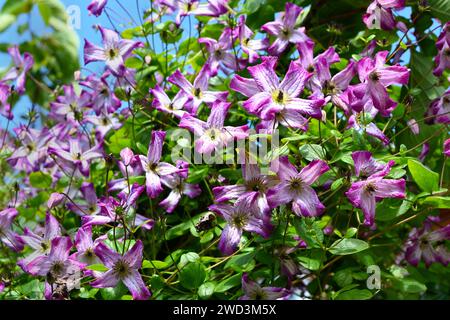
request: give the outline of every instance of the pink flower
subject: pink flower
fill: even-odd
[[[354,206],[362,209],[365,219],[363,224],[370,226],[374,225],[376,206],[376,202],[384,198],[405,198],[405,180],[401,179],[397,180],[393,179],[384,179],[385,176],[388,175],[395,162],[393,161],[388,162],[382,169],[380,165],[373,160],[370,152],[355,152],[352,154],[355,164],[355,172],[359,175],[364,172],[363,176],[369,174],[368,178],[353,183],[348,191],[345,193],[347,197]]]
[[[97,46],[85,39],[84,50],[84,59],[85,65],[95,61],[105,61],[107,68],[116,76],[122,76],[125,72],[125,67],[124,62],[131,54],[134,49],[138,47],[142,47],[144,43],[124,39],[120,39],[118,34],[114,31],[98,26],[102,36],[103,48]]]
[[[295,62],[290,63],[289,69],[281,83],[274,69],[278,58],[272,57],[264,59],[263,63],[247,68],[254,79],[247,79],[239,76],[235,76],[230,84],[232,89],[245,95],[250,98],[243,103],[243,107],[249,112],[257,115],[264,120],[276,120],[285,126],[295,128],[304,129],[307,122],[303,115],[314,117],[320,119],[322,115],[320,107],[324,104],[324,99],[312,100],[297,98],[303,90],[307,81],[311,78],[312,74],[307,72],[306,70]]]
[[[193,132],[196,136],[195,146],[195,150],[200,153],[210,153],[214,150],[219,150],[235,139],[245,139],[248,135],[248,126],[244,125],[239,127],[224,126],[226,116],[231,104],[226,102],[216,102],[211,108],[211,112],[206,123],[186,113],[182,118],[179,125],[182,128],[186,128]]]
[[[395,84],[402,84],[406,85],[408,83],[410,71],[406,67],[397,65],[393,66],[385,66],[386,60],[389,53],[388,51],[381,51],[376,54],[374,59],[367,57],[362,58],[358,63],[357,67],[360,81],[366,85],[365,92],[366,92],[361,101],[359,110],[354,110],[359,112],[368,99],[372,100],[373,104],[380,112],[381,116],[389,116],[391,112],[397,105],[389,96],[386,89],[389,86]]]
[[[10,248],[15,251],[21,251],[23,248],[23,243],[21,239],[12,229],[12,225],[13,221],[19,213],[15,208],[8,208],[0,211],[0,241]]]
[[[25,88],[26,76],[27,72],[31,69],[34,64],[34,60],[31,54],[27,52],[24,53],[23,58],[20,54],[19,49],[17,45],[8,48],[8,52],[11,56],[13,60],[14,65],[3,77],[2,81],[6,81],[15,80],[16,82],[14,89],[17,93],[21,94],[25,92]]]
[[[269,54],[277,56],[284,52],[290,43],[296,44],[302,42],[311,41],[311,39],[306,36],[304,27],[296,28],[296,21],[303,9],[293,3],[287,2],[285,6],[285,11],[281,17],[272,22],[268,22],[261,27],[262,30],[276,37],[276,39],[268,49]]]
[[[317,216],[321,214],[325,208],[318,198],[316,193],[311,186],[320,176],[329,170],[328,164],[321,160],[314,160],[298,172],[295,166],[290,163],[287,156],[283,156],[276,161],[272,163],[272,167],[281,181],[278,185],[271,189],[269,195],[269,202],[272,207],[290,203],[292,204],[292,211],[299,216]]]
[[[435,59],[436,68],[432,71],[435,76],[442,76],[443,71],[450,68],[450,22],[447,22],[444,27],[436,43],[436,46],[438,50],[438,53]]]
[[[94,252],[109,270],[96,277],[95,281],[91,282],[92,287],[99,288],[115,287],[121,281],[130,291],[134,299],[139,300],[147,300],[151,295],[151,293],[145,284],[139,272],[142,264],[143,245],[141,241],[138,239],[133,247],[123,255],[117,253],[101,242],[95,247]]]
[[[161,177],[179,172],[180,170],[174,166],[168,163],[160,161],[161,159],[163,144],[166,132],[162,131],[153,131],[151,139],[148,149],[147,156],[139,155],[140,162],[146,176],[146,189],[147,195],[153,198],[157,197],[161,193],[163,189],[161,185]]]
[[[368,6],[366,14],[363,15],[363,21],[369,29],[379,29],[390,30],[394,29],[396,25],[394,17],[391,9],[399,9],[404,8],[405,4],[405,0],[375,0]]]
[[[228,92],[216,92],[208,90],[208,83],[211,76],[211,67],[209,64],[205,64],[202,68],[192,84],[186,79],[182,73],[178,70],[168,78],[168,81],[174,84],[180,88],[192,102],[192,106],[190,112],[192,114],[196,114],[198,108],[202,102],[207,103],[205,104],[210,105],[214,102],[219,101],[226,101],[227,95],[228,97]]]
[[[88,6],[87,8],[90,13],[98,17],[99,16],[101,15],[103,10],[107,3],[107,0],[93,0]]]

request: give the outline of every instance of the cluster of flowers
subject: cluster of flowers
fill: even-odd
[[[246,24],[245,16],[238,17],[237,27],[225,26],[219,39],[203,38],[197,39],[208,51],[208,60],[191,83],[179,69],[167,79],[174,86],[170,90],[161,83],[150,90],[153,107],[158,111],[172,115],[179,120],[179,127],[188,129],[200,137],[194,146],[198,153],[209,153],[235,139],[245,139],[249,133],[247,124],[238,127],[224,126],[231,103],[227,102],[228,92],[210,91],[209,80],[221,72],[228,73],[247,68],[251,78],[234,75],[229,88],[245,97],[242,106],[250,114],[260,119],[255,129],[272,132],[279,126],[307,131],[309,118],[323,119],[322,107],[330,102],[341,109],[349,127],[366,133],[388,145],[389,139],[371,120],[377,115],[389,117],[398,104],[389,97],[387,88],[392,85],[406,85],[409,79],[409,69],[399,65],[387,65],[389,52],[366,50],[359,61],[350,60],[343,70],[333,75],[330,68],[341,59],[332,46],[314,57],[314,42],[295,24],[303,9],[288,2],[284,12],[277,19],[262,26],[262,31],[275,40],[254,39],[255,34]],[[0,212],[0,234],[2,242],[15,251],[22,251],[25,245],[35,250],[18,264],[28,274],[46,276],[46,298],[55,298],[60,280],[82,271],[85,276],[93,276],[92,287],[115,287],[120,280],[127,286],[135,299],[146,299],[151,295],[138,270],[142,264],[143,245],[140,240],[121,239],[124,249],[121,254],[110,248],[105,234],[92,240],[92,226],[115,224],[126,230],[151,230],[155,221],[135,212],[137,200],[145,192],[152,199],[158,198],[166,187],[171,193],[158,204],[168,213],[173,212],[183,195],[194,198],[202,194],[199,185],[187,183],[189,163],[182,161],[172,164],[161,161],[166,132],[154,130],[146,155],[135,154],[130,148],[123,149],[117,162],[122,177],[109,181],[106,195],[97,198],[93,183],[83,182],[79,190],[69,188],[66,193],[53,193],[49,200],[45,228],[25,229],[21,235],[13,231],[13,222],[19,213],[15,207],[38,192],[30,187],[20,189],[10,207]],[[136,48],[143,47],[143,43],[120,38],[115,31],[99,26],[104,46],[98,46],[86,40],[84,47],[85,65],[95,61],[105,61],[106,71],[99,77],[93,74],[86,77],[78,76],[77,85],[84,88],[79,92],[74,85],[64,86],[64,93],[51,103],[49,116],[56,124],[50,128],[35,129],[22,125],[14,129],[20,143],[18,147],[8,138],[3,144],[11,153],[8,162],[13,169],[27,173],[42,171],[51,175],[55,184],[63,175],[80,181],[89,177],[91,165],[104,159],[109,167],[113,160],[102,151],[106,135],[112,130],[117,130],[132,111],[121,107],[122,103],[114,93],[118,87],[130,93],[136,86],[135,70],[126,68],[124,62]],[[314,160],[299,170],[286,156],[273,160],[274,175],[262,174],[257,164],[242,164],[243,185],[218,185],[212,189],[215,203],[208,207],[226,221],[218,247],[225,254],[234,253],[244,231],[268,237],[272,231],[271,210],[288,204],[296,215],[304,217],[320,216],[325,209],[315,190],[319,177],[330,169],[324,160]],[[367,151],[352,152],[355,174],[346,195],[351,204],[363,212],[365,225],[374,227],[376,203],[384,198],[405,198],[405,179],[386,179],[395,162],[380,163]],[[449,228],[431,232],[428,225],[411,233],[405,256],[409,262],[416,265],[422,255],[428,265],[433,261],[450,263],[449,254],[443,246],[432,246],[438,241],[450,238]],[[8,50],[15,65],[0,82],[0,113],[11,120],[12,115],[8,100],[12,92],[22,95],[27,72],[33,67],[33,58],[27,53],[21,56],[16,46]],[[230,11],[226,0],[209,0],[205,5],[193,0],[155,0],[155,6],[177,14],[177,24],[187,15],[218,17]],[[390,1],[374,0],[363,19],[369,28],[379,26],[384,29],[393,29],[396,24],[391,10],[404,7],[404,1]],[[71,240],[49,210],[62,205],[81,217],[82,225]],[[279,298],[288,293],[278,288],[263,288],[243,275],[244,298]],[[436,75],[440,75],[449,66],[450,25],[447,23],[437,43]],[[431,103],[428,113],[432,122],[449,124],[450,91]],[[290,62],[287,72],[281,80],[276,72],[278,58],[291,45],[295,45],[300,57]],[[100,16],[107,0],[92,1],[88,8],[93,15]],[[197,118],[200,105],[210,107],[210,114],[206,122]],[[92,271],[84,267],[102,262],[109,269],[105,272]],[[145,175],[145,186],[129,183],[129,177]],[[244,55],[238,58],[232,49],[237,41]],[[445,155],[450,155],[450,140],[446,141]],[[168,95],[175,87],[179,89],[173,98]],[[93,136],[88,132],[91,128],[96,131]],[[117,192],[117,196],[110,196],[108,192]]]

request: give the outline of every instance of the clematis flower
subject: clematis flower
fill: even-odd
[[[384,198],[405,198],[405,179],[384,179],[385,176],[388,175],[395,162],[391,160],[380,170],[374,173],[372,171],[370,176],[363,180],[352,183],[351,187],[345,194],[352,204],[356,207],[362,209],[365,218],[364,221],[364,225],[371,226],[374,224],[376,208],[376,202]],[[355,161],[355,172],[361,172],[364,168],[371,167],[373,162],[371,158],[368,159],[369,153],[365,153],[363,157],[364,161]],[[362,154],[357,154],[356,157]]]
[[[14,130],[22,145],[14,151],[10,157],[7,160],[9,164],[17,169],[22,169],[29,173],[38,170],[40,164],[47,155],[47,144],[52,137],[46,128],[39,130],[31,128],[27,128],[24,124],[14,129]]]
[[[399,9],[404,8],[405,4],[405,0],[374,0],[368,7],[366,12],[363,16],[363,21],[369,29],[377,29],[390,30],[394,29],[396,25],[394,17],[391,9]]]
[[[450,240],[450,225],[434,230],[432,230],[432,225],[439,222],[439,217],[429,217],[424,222],[423,227],[419,229],[415,228],[410,232],[408,239],[405,245],[405,258],[412,266],[417,266],[422,259],[428,268],[433,262],[438,262],[446,266],[450,263],[450,254],[444,242],[446,240]]]
[[[93,124],[95,129],[95,136],[98,143],[102,143],[104,141],[104,137],[112,130],[117,130],[121,128],[123,124],[120,121],[115,114],[110,114],[102,113],[99,115],[89,115],[84,117],[84,122]]]
[[[28,272],[33,275],[46,276],[45,293],[45,299],[61,299],[73,289],[79,286],[79,281],[81,277],[80,271],[81,271],[80,264],[76,261],[70,258],[70,252],[73,246],[72,240],[68,237],[56,237],[51,242],[51,248],[48,255],[42,255],[33,260],[29,265],[27,271]],[[58,290],[60,288],[63,290]]]
[[[435,58],[435,63],[436,67],[433,71],[433,75],[440,77],[443,73],[443,71],[450,68],[450,22],[447,22],[444,27],[436,43],[436,46],[438,50],[438,54]]]
[[[385,145],[389,145],[389,138],[377,126],[373,121],[378,112],[378,111],[374,106],[371,100],[367,100],[361,112],[358,112],[353,109],[359,109],[359,106],[355,107],[354,106],[359,103],[366,93],[364,84],[358,84],[360,85],[349,86],[345,92],[340,97],[343,102],[350,107],[351,113],[350,117],[348,118],[347,129],[352,128],[359,132],[372,136],[380,140]]]
[[[128,189],[128,183],[126,177],[140,176],[143,171],[140,160],[138,155],[133,155],[129,162],[125,162],[126,158],[121,155],[122,161],[119,161],[118,164],[119,169],[122,174],[123,178],[113,179],[108,184],[108,191],[118,191],[123,194],[127,194],[129,190]],[[125,164],[128,163],[128,166]]]
[[[269,189],[275,186],[277,182],[275,177],[261,174],[261,170],[257,164],[252,164],[247,162],[242,165],[242,175],[245,183],[236,185],[230,185],[214,187],[212,191],[216,202],[218,203],[238,199],[244,199],[249,202],[249,205],[259,212],[262,217],[270,212],[270,208],[267,197],[267,193]]]
[[[175,18],[175,23],[176,23],[178,27],[182,22],[182,18],[188,15],[197,8],[199,4],[199,0],[161,0],[161,4],[165,5],[173,12],[177,12],[177,14]]]
[[[23,248],[23,244],[20,237],[12,230],[12,226],[13,220],[18,216],[18,211],[14,208],[8,208],[0,211],[0,241],[10,248],[15,251],[21,251]]]
[[[211,108],[211,112],[206,123],[188,114],[184,114],[179,124],[180,127],[188,129],[196,135],[195,146],[195,150],[200,153],[210,153],[214,150],[218,150],[227,144],[234,139],[245,139],[248,135],[248,126],[244,125],[239,127],[224,126],[227,113],[232,103],[222,102],[216,102]]]
[[[411,119],[407,121],[407,124],[411,131],[414,135],[418,135],[420,131],[420,128],[416,120],[415,119]]]
[[[287,299],[291,292],[283,288],[273,287],[261,287],[257,282],[250,280],[247,273],[244,273],[242,277],[242,289],[244,292],[244,296],[240,297],[239,300],[280,300]]]
[[[75,245],[77,252],[72,257],[86,266],[101,263],[97,256],[95,254],[95,248],[103,241],[107,239],[107,235],[103,235],[98,237],[94,240],[92,238],[92,226],[87,226],[83,227],[80,227],[77,232],[74,239]]]
[[[68,121],[74,124],[82,121],[87,110],[91,105],[91,96],[88,92],[82,91],[79,96],[75,92],[73,85],[63,85],[64,95],[57,97],[56,101],[50,103],[50,112],[49,117],[55,120],[60,121]]]
[[[171,213],[173,212],[181,199],[182,195],[186,195],[191,199],[199,196],[202,192],[198,184],[194,184],[186,183],[184,178],[176,173],[172,175],[162,177],[162,183],[166,186],[171,190],[167,198],[160,202],[159,204],[166,212]]]
[[[130,148],[126,147],[121,150],[120,155],[122,162],[124,166],[129,166],[135,156],[133,152]]]
[[[269,54],[277,56],[284,52],[290,43],[296,44],[302,42],[311,41],[311,39],[305,35],[305,27],[297,28],[295,27],[297,19],[303,10],[302,8],[288,1],[285,6],[285,12],[278,18],[275,21],[264,24],[261,29],[277,38],[268,49]]]
[[[192,98],[187,95],[182,89],[177,93],[173,99],[170,99],[165,92],[163,88],[158,85],[156,85],[154,89],[150,89],[150,92],[153,96],[152,106],[156,109],[160,111],[165,113],[172,114],[177,118],[181,118],[186,112],[183,108],[191,102]]]
[[[145,284],[139,272],[142,264],[143,245],[141,241],[137,240],[133,247],[122,256],[108,247],[104,243],[100,242],[94,250],[95,253],[109,270],[96,277],[96,280],[90,283],[92,287],[99,288],[116,287],[120,281],[129,289],[134,299],[139,300],[147,300],[151,295],[151,293]]]
[[[90,14],[92,14],[96,16],[97,17],[101,15],[105,6],[106,6],[107,2],[107,0],[93,0],[88,6],[87,8]]]
[[[26,74],[31,69],[34,64],[34,60],[31,54],[27,52],[24,53],[23,58],[21,55],[19,49],[17,45],[8,48],[8,52],[12,58],[14,65],[3,77],[2,81],[7,81],[16,80],[14,89],[17,93],[21,94],[25,92]]]
[[[50,241],[50,249],[48,254],[39,256],[28,264],[27,268],[27,272],[33,275],[37,275],[46,276],[50,273],[53,278],[55,279],[66,271],[67,268],[72,265],[75,265],[74,260],[69,259],[69,254],[73,244],[69,237],[65,237],[57,236]]]
[[[54,144],[48,148],[48,153],[55,155],[60,158],[72,164],[85,176],[89,176],[90,162],[95,159],[103,157],[102,144],[99,144],[88,149],[84,144],[80,143],[80,139],[70,138],[68,148],[62,146],[58,144]]]
[[[130,188],[130,193],[124,192],[119,193],[118,196],[119,200],[112,197],[103,198],[103,199],[97,203],[100,208],[100,212],[92,215],[86,215],[82,216],[82,224],[84,228],[93,225],[102,225],[114,222],[114,223],[121,222],[122,219],[128,220],[129,225],[133,227],[141,227],[147,230],[152,229],[154,222],[153,220],[136,213],[132,214],[130,211],[134,207],[137,200],[144,190],[144,187],[139,185],[138,183],[134,183]]]
[[[352,158],[354,162],[355,171],[355,175],[360,178],[364,179],[370,176],[383,169],[384,169],[385,165],[375,160],[372,156],[371,152],[367,151],[356,151],[352,153]]]
[[[232,254],[239,244],[244,230],[245,231],[255,233],[267,238],[271,231],[272,227],[270,223],[270,217],[261,218],[259,212],[255,211],[253,207],[249,206],[248,201],[236,201],[234,205],[222,203],[209,206],[209,210],[210,210],[219,214],[224,218],[227,223],[223,230],[219,243],[219,248],[223,254],[228,255]]]
[[[282,204],[292,203],[292,211],[299,216],[317,216],[321,214],[325,208],[318,198],[316,193],[311,186],[322,174],[329,170],[328,164],[321,160],[314,160],[298,172],[295,166],[290,163],[287,156],[283,156],[271,165],[281,181],[279,184],[270,190],[269,199],[269,203],[273,208]]]
[[[168,81],[174,84],[180,88],[186,95],[190,99],[192,99],[192,106],[190,110],[189,110],[191,114],[196,114],[198,109],[199,105],[203,102],[209,105],[216,101],[225,101],[228,95],[228,92],[220,92],[208,91],[208,82],[211,76],[211,67],[209,64],[205,64],[202,68],[192,84],[186,79],[182,73],[178,70],[168,78]]]
[[[74,202],[76,203],[68,202],[67,205],[68,209],[80,216],[89,215],[98,213],[100,209],[98,205],[98,201],[93,184],[84,181],[80,188],[81,193],[82,197],[84,203]]]
[[[24,234],[20,236],[21,241],[25,244],[31,247],[34,251],[29,255],[23,259],[19,260],[18,264],[25,272],[32,273],[31,269],[33,266],[33,261],[49,254],[51,246],[51,241],[57,237],[61,235],[61,231],[59,223],[54,216],[47,212],[45,219],[45,226],[43,232],[39,234],[30,230],[27,226],[24,230]]]
[[[84,50],[84,59],[85,65],[95,61],[105,61],[107,68],[116,76],[122,76],[125,72],[125,67],[124,62],[131,54],[134,49],[139,47],[143,47],[143,43],[124,39],[120,39],[118,34],[114,31],[98,26],[102,36],[103,48],[97,46],[85,39]]]
[[[163,131],[153,131],[151,139],[148,149],[147,156],[139,155],[140,162],[143,169],[146,175],[146,191],[148,196],[152,198],[156,197],[161,193],[163,189],[161,185],[161,177],[179,172],[179,169],[172,165],[168,163],[160,161],[162,153],[163,144],[165,137],[166,133]]]
[[[238,23],[238,28],[240,45],[242,49],[248,56],[249,63],[254,64],[259,57],[258,50],[266,50],[269,46],[269,41],[267,38],[263,39],[253,39],[254,33],[246,24],[246,18],[244,15],[240,15]]]
[[[228,0],[209,0],[205,3],[199,4],[197,8],[191,11],[192,16],[193,15],[201,16],[218,17],[226,13],[229,11]]]
[[[10,95],[10,87],[4,83],[0,81],[0,115],[2,115],[6,118],[10,120],[14,119],[13,118],[13,115],[10,104],[8,103],[8,99]]]
[[[197,39],[199,43],[204,44],[209,54],[208,58],[207,63],[210,67],[210,75],[213,76],[217,75],[219,68],[225,73],[228,73],[229,68],[234,71],[243,69],[245,66],[245,62],[234,55],[230,50],[233,46],[233,41],[232,30],[229,28],[225,28],[218,40],[205,37]]]
[[[331,101],[334,105],[342,109],[347,114],[351,113],[349,106],[342,97],[342,93],[347,89],[356,72],[355,68],[356,64],[354,61],[350,61],[348,65],[343,70],[331,77],[328,61],[322,56],[317,64],[316,62],[315,73],[316,77],[314,81],[310,80],[311,85],[313,92],[311,98],[316,99],[325,99],[325,103]]]
[[[358,61],[358,65],[357,68],[360,80],[362,83],[366,84],[366,93],[363,98],[360,105],[362,107],[368,99],[372,100],[373,104],[380,112],[381,116],[389,116],[391,112],[397,105],[389,96],[385,87],[395,84],[407,84],[409,80],[409,69],[403,66],[396,65],[394,66],[385,66],[386,60],[389,53],[388,51],[381,51],[376,54],[374,59],[367,57],[365,57]]]
[[[302,99],[298,97],[303,90],[306,83],[312,75],[305,70],[295,62],[291,62],[285,77],[281,83],[279,81],[274,69],[276,62],[276,58],[270,58],[264,60],[261,64],[247,68],[255,81],[236,76],[236,80],[231,82],[230,87],[235,90],[251,97],[243,103],[243,107],[249,112],[257,115],[264,120],[272,120],[276,119],[281,123],[289,127],[298,128],[304,128],[306,120],[303,115],[319,118],[323,117],[320,108],[324,103],[324,99],[313,100]],[[249,84],[248,88],[241,88]]]
[[[444,145],[444,150],[443,152],[446,157],[450,157],[450,139],[446,139],[448,140],[445,140]]]
[[[84,86],[93,90],[91,94],[92,103],[92,107],[96,114],[99,115],[103,113],[108,114],[115,112],[122,104],[120,100],[116,96],[107,81],[107,79],[111,74],[108,70],[99,78],[94,75],[90,75],[84,80],[80,81],[80,85]]]
[[[450,89],[440,97],[432,101],[427,111],[426,116],[425,122],[429,124],[438,123],[446,124],[450,124]]]
[[[308,41],[297,44],[297,49],[299,53],[299,58],[295,61],[305,69],[314,75],[308,80],[307,85],[314,93],[320,92],[322,89],[322,82],[331,78],[329,75],[329,69],[331,65],[340,61],[340,58],[333,47],[329,47],[328,49],[314,57],[314,49],[315,45],[313,41]],[[348,75],[344,73],[340,76],[346,76],[341,79],[337,78],[338,82],[342,82],[343,87],[347,81],[350,82],[354,74],[352,74],[353,70],[351,68]],[[350,80],[347,76],[351,76]]]

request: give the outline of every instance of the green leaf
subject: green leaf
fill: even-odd
[[[333,279],[339,287],[343,288],[353,283],[352,270],[349,268],[347,268],[342,270],[337,271],[333,277]]]
[[[52,180],[51,176],[47,174],[45,174],[41,172],[32,172],[29,177],[31,186],[35,188],[48,188],[51,186]]]
[[[212,282],[206,282],[201,285],[198,290],[198,294],[201,299],[207,299],[214,293],[215,289],[215,284]]]
[[[315,271],[315,270],[319,270],[322,265],[322,253],[320,250],[314,249],[312,250],[308,250],[307,255],[298,257],[298,261],[299,261],[301,265],[307,269]]]
[[[102,264],[92,264],[94,265],[90,265],[86,267],[86,269],[95,271],[99,271],[103,272],[108,270],[108,268]]]
[[[247,14],[251,14],[255,12],[259,9],[261,5],[265,3],[265,0],[249,0],[244,2],[243,9]]]
[[[434,16],[444,22],[450,20],[450,1],[446,0],[428,0],[431,12]]]
[[[115,287],[109,288],[104,288],[100,289],[100,292],[103,299],[108,300],[120,300],[122,296],[123,296],[128,293],[128,290],[122,282],[119,282]]]
[[[241,274],[237,274],[219,283],[215,288],[215,292],[223,292],[228,291],[228,290],[241,284]]]
[[[307,243],[309,248],[320,248],[324,238],[322,229],[319,226],[320,221],[318,222],[314,222],[313,219],[294,219],[294,226],[299,236]]]
[[[4,31],[10,27],[15,21],[16,20],[16,16],[6,13],[1,13],[0,16],[0,33]]]
[[[203,264],[196,262],[187,264],[180,272],[179,275],[179,279],[180,283],[184,288],[189,289],[196,289],[200,287],[203,283],[206,277],[206,270]]]
[[[367,289],[353,289],[351,290],[345,291],[338,294],[335,300],[367,300],[369,299],[373,296],[371,292]]]
[[[315,144],[305,144],[299,148],[299,150],[302,155],[306,160],[311,161],[317,159],[325,159],[326,155],[326,151],[325,150],[322,146]]]
[[[197,253],[193,252],[189,252],[184,254],[180,257],[180,261],[178,265],[178,266],[180,269],[184,267],[186,265],[191,262],[195,262],[199,260],[200,258],[200,257]]]
[[[343,238],[345,239],[338,240],[333,243],[329,250],[332,254],[337,255],[347,255],[356,253],[365,250],[369,248],[369,244],[363,240],[351,238]]]
[[[408,159],[408,168],[411,174],[413,179],[420,188],[424,191],[431,193],[435,191],[439,190],[439,174],[431,170],[418,161],[413,159]]]
[[[421,293],[426,291],[427,289],[426,285],[425,285],[418,281],[414,279],[408,278],[410,279],[397,279],[397,281],[395,281],[394,286],[400,290],[409,293]]]
[[[358,231],[358,229],[353,227],[348,229],[347,230],[344,236],[346,238],[352,238]]]
[[[450,208],[450,197],[436,196],[430,196],[426,198],[425,198],[423,202],[425,204],[429,204],[436,208],[442,209],[446,209]]]
[[[224,267],[224,269],[231,269],[237,272],[246,272],[250,271],[254,268],[255,264],[254,258],[254,254],[255,253],[251,252],[250,253],[246,253],[233,256],[232,258],[228,260]]]
[[[142,264],[142,269],[153,268],[155,268],[159,270],[164,269],[165,269],[171,265],[173,263],[157,260],[151,260],[153,261],[144,260]]]

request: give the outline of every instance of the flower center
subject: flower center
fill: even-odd
[[[109,59],[111,60],[115,58],[119,55],[119,50],[115,48],[110,48],[110,49],[106,51],[108,52],[106,54],[108,58]]]
[[[373,72],[369,74],[369,76],[370,80],[374,81],[378,81],[380,79],[380,75],[376,72]]]
[[[195,88],[193,92],[193,95],[198,98],[200,98],[201,93],[201,89],[199,88]]]
[[[151,171],[155,171],[157,166],[157,163],[148,163],[148,170]]]
[[[224,54],[225,53],[221,50],[216,50],[214,53],[215,58],[219,60],[223,58]]]
[[[303,187],[303,183],[301,179],[297,178],[295,178],[290,181],[290,189],[293,191],[297,191],[297,192],[301,191]]]
[[[286,39],[290,38],[291,34],[291,31],[288,29],[284,28],[281,32],[281,35]]]
[[[114,266],[113,269],[114,272],[118,277],[123,279],[125,277],[130,274],[130,267],[128,263],[122,260],[118,260]]]
[[[276,103],[283,104],[285,101],[287,97],[287,96],[283,91],[279,90],[275,90],[272,94],[273,99]]]
[[[219,139],[220,135],[220,130],[213,128],[212,128],[207,131],[207,134],[210,139],[210,140],[215,141]]]
[[[248,191],[260,192],[264,192],[266,189],[264,184],[262,180],[258,178],[254,178],[246,183],[246,187]]]
[[[370,194],[376,191],[377,188],[376,187],[373,183],[369,183],[365,185],[364,190],[368,193]]]
[[[235,214],[232,220],[233,221],[233,225],[238,228],[241,229],[247,224],[248,218],[246,213],[239,212]]]
[[[52,266],[50,270],[50,272],[53,276],[57,276],[62,273],[64,266],[64,262],[60,261],[55,261]]]

